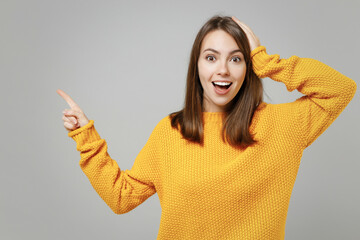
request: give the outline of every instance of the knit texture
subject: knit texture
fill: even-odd
[[[326,130],[345,108],[354,96],[356,89],[356,83],[330,67],[314,59],[293,56],[288,59],[280,59],[279,55],[268,55],[263,45],[251,51],[254,72],[261,78],[268,77],[276,81],[284,83],[289,92],[296,89],[305,95],[293,102],[278,104],[261,103],[254,114],[249,131],[259,143],[245,149],[231,146],[223,142],[221,134],[224,112],[204,112],[204,142],[203,146],[185,140],[177,129],[172,128],[169,116],[163,117],[155,127],[147,142],[136,158],[131,169],[122,170],[108,154],[106,141],[100,137],[94,126],[93,119],[87,125],[68,133],[75,140],[81,157],[80,166],[99,195],[116,214],[123,214],[129,212],[154,194],[158,194],[162,210],[160,225],[157,239],[228,239],[232,240],[245,239],[284,239],[286,218],[291,194],[304,149],[309,146]]]

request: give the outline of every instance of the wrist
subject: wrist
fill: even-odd
[[[265,75],[265,71],[264,71],[269,62],[273,59],[274,56],[271,56],[267,54],[265,46],[259,46],[252,51],[250,55],[252,63],[253,70],[257,76],[261,78],[266,77]]]
[[[266,47],[261,45],[259,46],[258,46],[251,51],[250,56],[252,60],[254,56],[261,52],[265,52],[266,54]]]

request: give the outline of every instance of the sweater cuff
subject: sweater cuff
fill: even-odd
[[[264,51],[266,52],[266,47],[264,46],[259,46],[257,47],[251,51],[250,55],[251,59],[256,55],[261,52]]]
[[[68,133],[68,136],[72,138],[76,141],[78,147],[79,147],[87,143],[90,143],[101,139],[100,135],[99,135],[94,126],[94,120],[89,120],[89,123],[82,127]]]
[[[261,72],[271,60],[273,58],[272,56],[267,54],[265,46],[260,46],[256,48],[250,53],[250,55],[252,62],[254,72],[260,77],[265,77],[260,75]]]

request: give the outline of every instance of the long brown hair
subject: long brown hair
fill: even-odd
[[[249,129],[254,112],[263,99],[263,86],[260,78],[254,72],[252,68],[252,62],[250,56],[251,51],[248,40],[244,31],[228,16],[223,17],[218,14],[207,21],[198,32],[192,47],[188,69],[186,85],[186,95],[183,109],[179,111],[170,114],[172,128],[178,128],[180,125],[180,131],[183,137],[190,141],[203,144],[203,119],[202,115],[203,105],[203,89],[200,82],[198,71],[198,63],[202,41],[209,32],[216,30],[223,30],[232,36],[243,53],[247,68],[244,81],[239,91],[225,111],[225,117],[222,132],[223,141],[227,140],[227,142],[234,146],[238,146],[247,147],[257,142],[250,133]]]

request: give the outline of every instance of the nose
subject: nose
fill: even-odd
[[[218,74],[218,75],[225,76],[229,75],[229,71],[227,61],[223,60],[225,61],[219,61]]]

